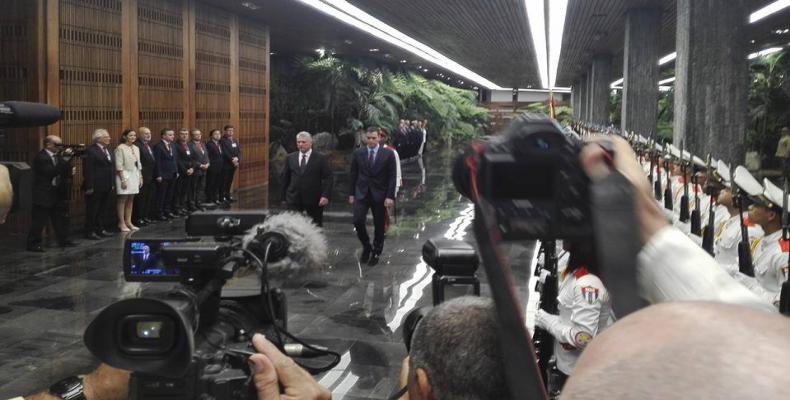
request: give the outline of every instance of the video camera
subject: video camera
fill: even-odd
[[[456,188],[462,195],[491,207],[498,223],[497,227],[505,240],[587,238],[592,236],[592,224],[589,206],[588,179],[581,169],[578,157],[584,143],[575,135],[566,135],[557,122],[539,114],[524,114],[511,123],[503,133],[484,144],[477,145],[472,148],[475,153],[459,159],[453,171],[453,178]]]
[[[84,340],[89,350],[102,361],[117,368],[133,371],[130,382],[129,399],[256,399],[254,388],[250,383],[247,359],[254,351],[250,343],[253,334],[262,333],[282,349],[284,344],[280,335],[284,334],[294,339],[286,330],[287,313],[285,296],[281,290],[268,287],[267,265],[285,257],[290,244],[285,235],[265,228],[266,212],[206,212],[192,214],[187,221],[187,236],[178,238],[141,238],[135,235],[126,239],[124,246],[124,276],[127,281],[146,282],[180,282],[177,286],[164,295],[121,300],[105,308],[91,323],[85,331]],[[253,285],[233,285],[238,289],[224,288],[226,282],[246,269],[254,270]],[[243,239],[237,235],[249,230]]]

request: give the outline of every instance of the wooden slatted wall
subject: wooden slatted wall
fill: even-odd
[[[250,188],[268,182],[268,111],[269,35],[267,29],[251,21],[239,19],[239,57],[238,61],[239,75],[239,110],[240,140],[243,151],[242,157],[246,162],[242,164],[239,179],[241,187]]]
[[[221,129],[224,125],[231,122],[230,106],[231,98],[231,58],[230,54],[231,40],[231,28],[232,14],[214,7],[197,3],[195,9],[195,105],[194,109],[195,113],[194,126],[206,132],[213,128]]]

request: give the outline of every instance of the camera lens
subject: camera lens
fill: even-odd
[[[161,337],[162,325],[162,321],[141,321],[136,323],[136,328],[135,330],[137,338],[144,339],[158,339]]]

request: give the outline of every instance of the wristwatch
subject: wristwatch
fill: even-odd
[[[49,387],[49,394],[50,394],[64,400],[87,400],[84,394],[83,378],[75,376],[71,376],[61,380]]]

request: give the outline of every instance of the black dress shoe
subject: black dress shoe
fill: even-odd
[[[46,251],[39,245],[31,245],[26,247],[26,250],[32,252],[36,252],[43,253]]]
[[[370,267],[377,265],[379,261],[380,255],[376,253],[373,253],[370,258],[368,262],[368,266],[372,266]]]
[[[59,246],[63,248],[70,247],[74,247],[78,245],[75,242],[71,241],[66,241],[64,242],[59,243]]]
[[[163,215],[168,219],[174,219],[178,217],[177,215],[171,212],[169,212]]]
[[[92,232],[90,233],[85,235],[85,238],[91,240],[98,240],[103,238],[97,234],[98,233]]]
[[[371,254],[371,248],[366,248],[368,247],[364,248],[360,256],[359,261],[363,263],[368,262],[370,258]]]
[[[156,218],[159,221],[168,221],[168,219],[165,215],[161,215]]]

